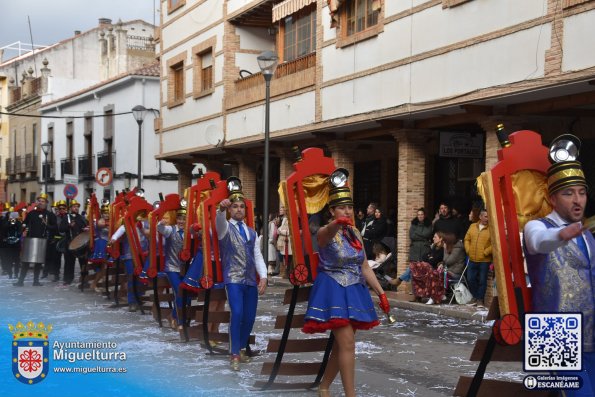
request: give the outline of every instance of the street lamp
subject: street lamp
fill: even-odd
[[[138,164],[137,171],[138,169],[137,176],[137,186],[140,190],[142,184],[141,179],[141,130],[144,119],[147,109],[141,105],[137,105],[132,109],[132,113],[138,125]]]
[[[258,56],[257,60],[266,84],[265,109],[265,132],[264,165],[264,173],[263,177],[264,181],[263,210],[263,221],[266,220],[263,229],[263,239],[266,248],[263,251],[264,260],[265,264],[268,264],[268,232],[269,192],[269,146],[270,124],[270,82],[275,72],[278,62],[278,57],[273,51],[265,51]]]
[[[48,194],[48,186],[49,170],[49,166],[47,161],[47,157],[50,151],[52,144],[48,142],[44,142],[46,143],[41,144],[41,148],[44,155],[45,159],[44,163],[42,167],[42,175],[44,179],[44,193]],[[45,176],[43,170],[46,169]]]

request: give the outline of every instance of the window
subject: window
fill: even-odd
[[[337,35],[337,47],[341,47],[376,36],[384,30],[384,0],[345,0],[344,5],[340,11],[340,31]]]
[[[104,118],[103,116],[104,124],[104,139],[111,139],[113,138],[114,126],[114,114],[113,105],[104,108]]]
[[[212,93],[214,90],[214,64],[215,60],[214,49],[216,45],[216,37],[212,37],[204,42],[193,47],[192,51],[194,55],[193,76],[193,95],[195,99]]]
[[[168,75],[168,86],[167,99],[169,108],[182,104],[185,100],[185,62],[186,54],[182,53],[167,61]]]
[[[168,0],[168,13],[170,13],[180,8],[185,5],[186,0]]]
[[[316,45],[316,5],[305,8],[296,13],[289,16],[283,19],[283,32],[282,36],[283,44],[283,61],[290,61],[315,51]]]
[[[346,6],[346,33],[349,37],[354,34],[365,30],[372,27],[378,23],[378,18],[379,10],[373,8],[373,0],[352,0]]]

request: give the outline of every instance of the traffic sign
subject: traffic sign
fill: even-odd
[[[77,196],[78,192],[78,189],[76,185],[72,184],[66,184],[63,192],[66,198],[69,199],[73,199]]]
[[[97,170],[95,177],[97,183],[102,186],[107,186],[111,184],[113,179],[113,174],[110,168],[102,167]]]

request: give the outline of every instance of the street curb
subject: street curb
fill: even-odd
[[[471,306],[454,304],[427,305],[423,303],[411,302],[407,301],[413,297],[405,293],[387,291],[386,294],[392,308],[396,308],[422,312],[433,313],[439,315],[460,319],[482,322],[486,322],[486,318],[488,314],[488,310],[477,310],[477,308]],[[274,282],[274,287],[282,287],[289,288],[293,286],[288,279],[284,279],[277,277],[273,277],[271,281]],[[377,297],[373,293],[372,298],[377,302]],[[398,311],[396,314],[398,320]]]

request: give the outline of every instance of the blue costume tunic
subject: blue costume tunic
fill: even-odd
[[[363,249],[355,249],[340,229],[327,246],[319,248],[319,259],[318,274],[311,290],[308,307],[305,317],[306,324],[302,330],[308,333],[319,332],[344,326],[350,323],[354,328],[363,329],[371,328],[379,323],[375,308],[361,270],[361,266],[365,258],[365,253]],[[358,233],[357,238],[361,240]]]
[[[555,249],[545,254],[530,254],[525,247],[526,260],[531,284],[533,311],[538,312],[560,313],[565,312],[579,312],[583,313],[582,326],[582,338],[583,348],[582,371],[563,372],[558,375],[579,375],[583,381],[583,387],[578,390],[565,390],[565,396],[592,396],[595,391],[595,268],[595,240],[590,232],[582,234],[588,248],[589,257],[585,256],[574,239],[566,244]],[[561,227],[552,219],[548,217],[539,220],[549,229]]]

